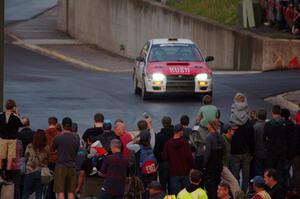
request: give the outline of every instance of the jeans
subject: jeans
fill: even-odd
[[[246,153],[246,154],[235,155],[231,155],[230,160],[230,169],[232,173],[238,181],[239,183],[240,181],[240,172],[242,172],[242,190],[246,193],[248,188],[248,184],[250,179],[250,167],[251,159],[250,154]]]
[[[189,180],[188,176],[171,176],[170,179],[170,193],[167,194],[172,195],[177,195],[181,190],[187,186],[188,186],[189,182]]]
[[[101,191],[99,198],[100,199],[123,199],[123,196],[113,196],[106,191],[102,190]]]
[[[264,172],[266,168],[266,159],[259,158],[255,157],[257,158],[254,158],[252,162],[253,162],[253,172],[252,177],[259,176],[263,176]]]
[[[207,193],[208,198],[211,199],[218,199],[217,194],[218,184],[219,184],[221,180],[221,176],[222,168],[215,170],[205,170],[205,176],[204,180],[205,186]]]
[[[159,177],[159,181],[163,190],[166,191],[168,190],[168,192],[170,191],[169,182],[168,183],[169,179],[169,174],[168,163],[166,162],[161,162],[160,164],[159,162],[158,169]]]
[[[42,199],[42,189],[43,187],[41,183],[41,173],[40,171],[36,171],[25,175],[24,179],[23,196],[22,198],[25,199],[29,199],[29,197],[34,191],[35,193],[35,198],[38,199]]]
[[[298,193],[300,193],[300,156],[299,155],[297,156],[293,159],[292,165],[293,169],[293,178],[294,190]]]

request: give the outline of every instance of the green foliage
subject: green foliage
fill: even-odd
[[[239,0],[181,0],[181,3],[176,0],[168,0],[168,5],[177,9],[197,15],[204,16],[225,24],[235,25],[238,21],[238,11],[237,9]]]

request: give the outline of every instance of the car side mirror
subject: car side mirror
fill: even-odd
[[[145,58],[140,56],[136,58],[136,61],[141,62],[145,62]]]
[[[205,60],[205,62],[207,62],[214,61],[214,57],[212,56],[207,56]]]

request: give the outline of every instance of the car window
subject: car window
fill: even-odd
[[[173,61],[183,61],[202,62],[203,58],[200,53],[196,46],[193,44],[154,44],[156,45],[152,45],[149,56],[148,61],[151,62]]]

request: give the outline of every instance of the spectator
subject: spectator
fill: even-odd
[[[21,178],[24,173],[22,175],[21,170],[21,164],[22,164],[20,159],[22,156],[23,152],[23,148],[21,140],[18,139],[17,141],[16,150],[16,157],[13,161],[12,168],[8,173],[7,171],[7,181],[11,181],[14,182],[14,199],[20,199],[21,197]]]
[[[209,95],[205,95],[202,100],[204,105],[199,109],[198,116],[196,120],[199,125],[200,126],[199,131],[201,135],[203,140],[205,140],[207,135],[209,133],[207,128],[208,124],[208,121],[211,121],[216,119],[217,117],[218,119],[219,112],[216,106],[212,105],[212,97]]]
[[[18,115],[18,110],[17,112],[16,104],[14,100],[10,99],[6,101],[6,111],[0,114],[0,169],[4,169],[3,166],[3,160],[7,159],[7,168],[5,169],[10,170],[12,167],[13,159],[16,158],[16,141],[18,137],[18,132],[19,128],[23,126],[23,125]]]
[[[192,131],[192,128],[189,127],[189,117],[186,115],[182,115],[184,116],[181,116],[180,120],[180,124],[182,125],[184,129],[184,133],[183,137],[187,139],[188,140],[190,140],[190,136]]]
[[[169,188],[168,184],[169,176],[169,167],[168,162],[164,161],[162,155],[166,142],[173,137],[174,133],[174,127],[172,124],[172,120],[170,117],[166,116],[164,117],[163,117],[161,121],[163,128],[156,134],[155,138],[155,142],[154,153],[156,158],[158,162],[158,167],[159,181],[164,191],[167,191],[167,188]]]
[[[262,109],[261,108],[258,112],[258,120],[254,126],[254,131],[255,149],[253,163],[253,168],[254,176],[258,176],[256,175],[262,176],[264,171],[266,167],[267,149],[266,143],[263,136],[264,134],[264,130],[266,122],[267,114],[266,110]]]
[[[34,134],[33,141],[32,143],[28,145],[25,152],[26,166],[26,172],[24,178],[23,197],[21,198],[26,199],[28,199],[32,192],[35,192],[35,198],[38,199],[42,199],[42,192],[41,173],[41,169],[42,167],[46,167],[48,163],[48,156],[49,150],[47,146],[45,133],[44,130],[37,130]]]
[[[138,137],[137,137],[127,144],[127,148],[135,153],[135,168],[139,168],[137,170],[137,174],[140,178],[143,184],[144,188],[145,188],[153,181],[157,179],[157,171],[156,166],[157,162],[154,155],[150,142],[151,139],[151,134],[147,128],[146,130],[142,130]],[[143,195],[143,199],[148,197],[148,193],[144,191]],[[153,138],[155,136],[153,135],[152,135]],[[150,165],[145,165],[148,164]]]
[[[287,156],[287,143],[288,145],[287,128],[286,124],[284,121],[281,117],[281,110],[280,106],[276,105],[274,105],[272,109],[272,119],[268,122],[266,124],[264,130],[264,139],[266,140],[267,144],[267,153],[266,168],[269,169],[274,168],[278,173],[281,184],[283,182],[284,178],[284,174],[285,170],[284,166]]]
[[[297,124],[295,128],[294,140],[293,145],[292,144],[293,150],[291,151],[295,152],[293,154],[292,169],[293,167],[293,178],[294,190],[300,197],[300,124]]]
[[[169,163],[170,173],[170,177],[169,181],[170,185],[170,193],[167,194],[173,194],[177,195],[179,191],[183,188],[188,186],[188,176],[191,169],[194,168],[194,162],[190,146],[187,140],[182,137],[183,135],[183,130],[184,130],[181,124],[177,124],[174,128],[174,134],[173,138],[168,140],[165,145],[163,153],[163,159]]]
[[[247,99],[245,95],[241,93],[237,93],[234,98],[234,102],[231,109],[230,123],[238,127],[234,134],[232,138],[231,148],[230,169],[238,181],[240,180],[240,170],[242,173],[242,189],[245,193],[247,190],[250,177],[250,168],[251,156],[253,156],[254,148],[254,131],[252,126],[249,121],[249,108],[247,103]]]
[[[101,169],[101,173],[103,174],[105,178],[104,183],[101,189],[100,199],[105,199],[109,198],[118,199],[122,199],[124,195],[124,191],[126,176],[128,165],[128,161],[121,152],[122,147],[122,143],[117,139],[113,139],[111,142],[111,150],[113,154],[106,159]]]
[[[292,29],[292,33],[299,38],[300,36],[300,3],[299,3],[296,9],[295,17],[293,22]]]
[[[55,164],[57,159],[56,152],[52,150],[51,149],[53,142],[54,138],[59,135],[61,134],[61,132],[57,130],[56,126],[58,122],[57,118],[55,117],[49,117],[48,120],[48,127],[45,131],[45,134],[47,142],[47,146],[48,146],[50,150],[48,164],[48,168],[52,171],[54,172],[55,168]],[[47,192],[48,198],[49,199],[55,199],[55,193],[53,192],[53,188],[54,182],[52,181],[49,185]]]
[[[164,198],[166,194],[165,193],[162,188],[159,182],[155,181],[153,181],[148,185],[147,189],[149,190],[149,199],[160,199]]]
[[[94,116],[94,125],[93,127],[86,130],[83,135],[82,138],[86,144],[88,138],[91,136],[93,136],[97,137],[103,134],[103,127],[104,117],[102,113],[96,113]]]
[[[254,199],[271,199],[271,196],[266,192],[264,186],[265,188],[265,183],[263,178],[261,176],[258,176],[254,177],[251,181],[253,184],[253,190],[255,191],[255,195],[251,198]]]
[[[53,142],[52,149],[57,152],[57,160],[55,170],[54,186],[54,190],[58,195],[58,199],[64,199],[64,193],[67,192],[69,199],[74,199],[74,195],[76,188],[76,160],[78,151],[80,146],[80,142],[77,136],[72,133],[72,120],[66,116],[62,121],[63,131],[61,135],[55,137]]]
[[[276,170],[272,169],[268,169],[270,170],[266,170],[264,174],[264,178],[265,182],[269,189],[268,192],[272,199],[284,199],[285,197],[285,192],[283,188],[278,181],[278,176]]]
[[[257,117],[257,111],[253,110],[250,112],[250,116],[249,120],[252,125],[254,125],[257,121],[258,120]]]
[[[231,148],[231,143],[232,137],[234,134],[236,130],[236,127],[231,124],[225,124],[223,127],[223,136],[225,143],[225,153],[223,157],[223,169],[221,175],[221,177],[222,181],[228,183],[230,187],[231,192],[235,199],[235,197],[236,193],[241,191],[239,184],[237,180],[233,175],[229,169],[229,164]]]
[[[126,147],[128,143],[132,141],[132,137],[130,133],[126,131],[126,127],[124,122],[121,120],[119,119],[115,121],[114,130],[115,128],[115,135],[121,140],[122,144],[122,151],[124,155],[125,158],[129,159],[129,152]]]
[[[202,180],[202,172],[201,172],[197,170],[191,170],[189,176],[189,180],[190,184],[178,193],[177,198],[178,199],[196,199],[194,198],[201,199],[208,199],[208,197],[205,191],[200,187],[199,186]]]
[[[296,125],[300,125],[300,109],[299,109],[295,115],[294,120],[295,118],[296,124]],[[300,108],[300,104],[298,105],[299,107]]]
[[[224,182],[221,182],[218,186],[217,194],[218,198],[219,199],[230,199],[230,185]]]
[[[110,149],[110,144],[111,140],[116,139],[118,139],[118,135],[117,137],[116,135],[112,130],[112,124],[110,120],[105,120],[103,126],[103,134],[98,137],[101,142],[103,146],[106,150],[107,151],[110,153],[111,152]]]
[[[20,155],[24,156],[25,151],[28,144],[32,142],[33,138],[34,131],[30,128],[30,119],[27,117],[22,117],[22,120],[21,120],[23,124],[23,127],[19,134],[19,138],[22,142],[23,148],[23,154]]]
[[[216,195],[218,184],[220,183],[221,173],[223,169],[223,165],[222,161],[225,153],[225,143],[224,139],[218,132],[219,126],[218,122],[215,120],[213,121],[209,121],[208,125],[208,129],[210,133],[207,137],[205,141],[205,147],[206,145],[205,152],[204,160],[205,176],[205,187],[207,191],[208,197],[211,199],[217,199],[217,193]]]

